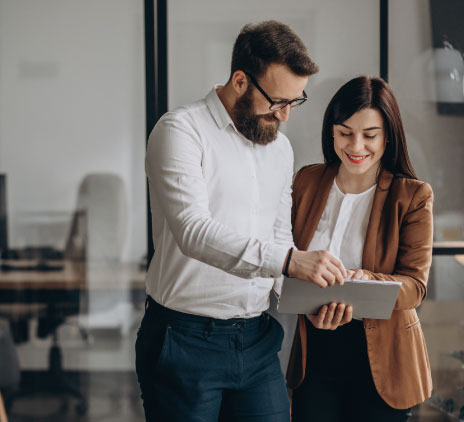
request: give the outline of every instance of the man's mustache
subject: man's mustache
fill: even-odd
[[[277,122],[280,120],[273,115],[275,114],[270,113],[268,114],[264,114],[258,115],[258,117],[263,118],[268,121],[273,122]]]

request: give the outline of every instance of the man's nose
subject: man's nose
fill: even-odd
[[[289,116],[291,108],[290,105],[288,105],[286,106],[280,110],[274,112],[274,115],[279,121],[284,122],[288,121]]]

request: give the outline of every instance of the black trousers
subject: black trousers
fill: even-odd
[[[315,329],[310,323],[308,333],[308,348],[306,376],[301,386],[294,391],[292,402],[292,422],[299,422],[355,422],[406,422],[411,414],[411,409],[398,410],[391,407],[380,397],[376,390],[372,377],[368,359],[366,339],[362,321],[354,320],[353,321],[332,331]]]
[[[290,422],[289,402],[278,355],[283,339],[283,329],[277,321],[266,313],[254,318],[221,320],[178,312],[165,308],[150,299],[136,340],[136,369],[141,389],[144,408],[147,422],[217,422],[221,411],[221,421],[248,422]]]

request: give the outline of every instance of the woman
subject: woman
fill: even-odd
[[[293,421],[389,421],[406,421],[410,415],[410,408],[430,397],[432,386],[430,368],[422,330],[415,310],[425,298],[432,251],[432,191],[429,185],[417,179],[409,158],[399,109],[390,87],[380,78],[358,77],[345,84],[333,97],[324,116],[322,142],[325,164],[303,167],[295,176],[292,214],[295,245],[301,250],[327,250],[341,260],[353,278],[401,281],[402,286],[390,320],[351,320],[351,308],[335,304],[323,307],[318,316],[299,316],[287,376],[288,385],[294,389],[292,408]]]

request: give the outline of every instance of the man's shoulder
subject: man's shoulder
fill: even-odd
[[[169,144],[174,138],[183,142],[190,143],[201,147],[202,144],[200,135],[202,127],[206,127],[208,124],[207,106],[204,100],[200,100],[192,104],[178,107],[164,114],[158,121],[154,127],[149,137],[148,145],[148,149],[153,148],[155,144],[159,146]]]
[[[198,121],[198,119],[203,117],[206,118],[210,115],[208,109],[205,99],[201,99],[191,104],[179,106],[168,112],[163,115],[158,121],[157,125],[169,124],[175,122],[184,123],[193,123]]]

